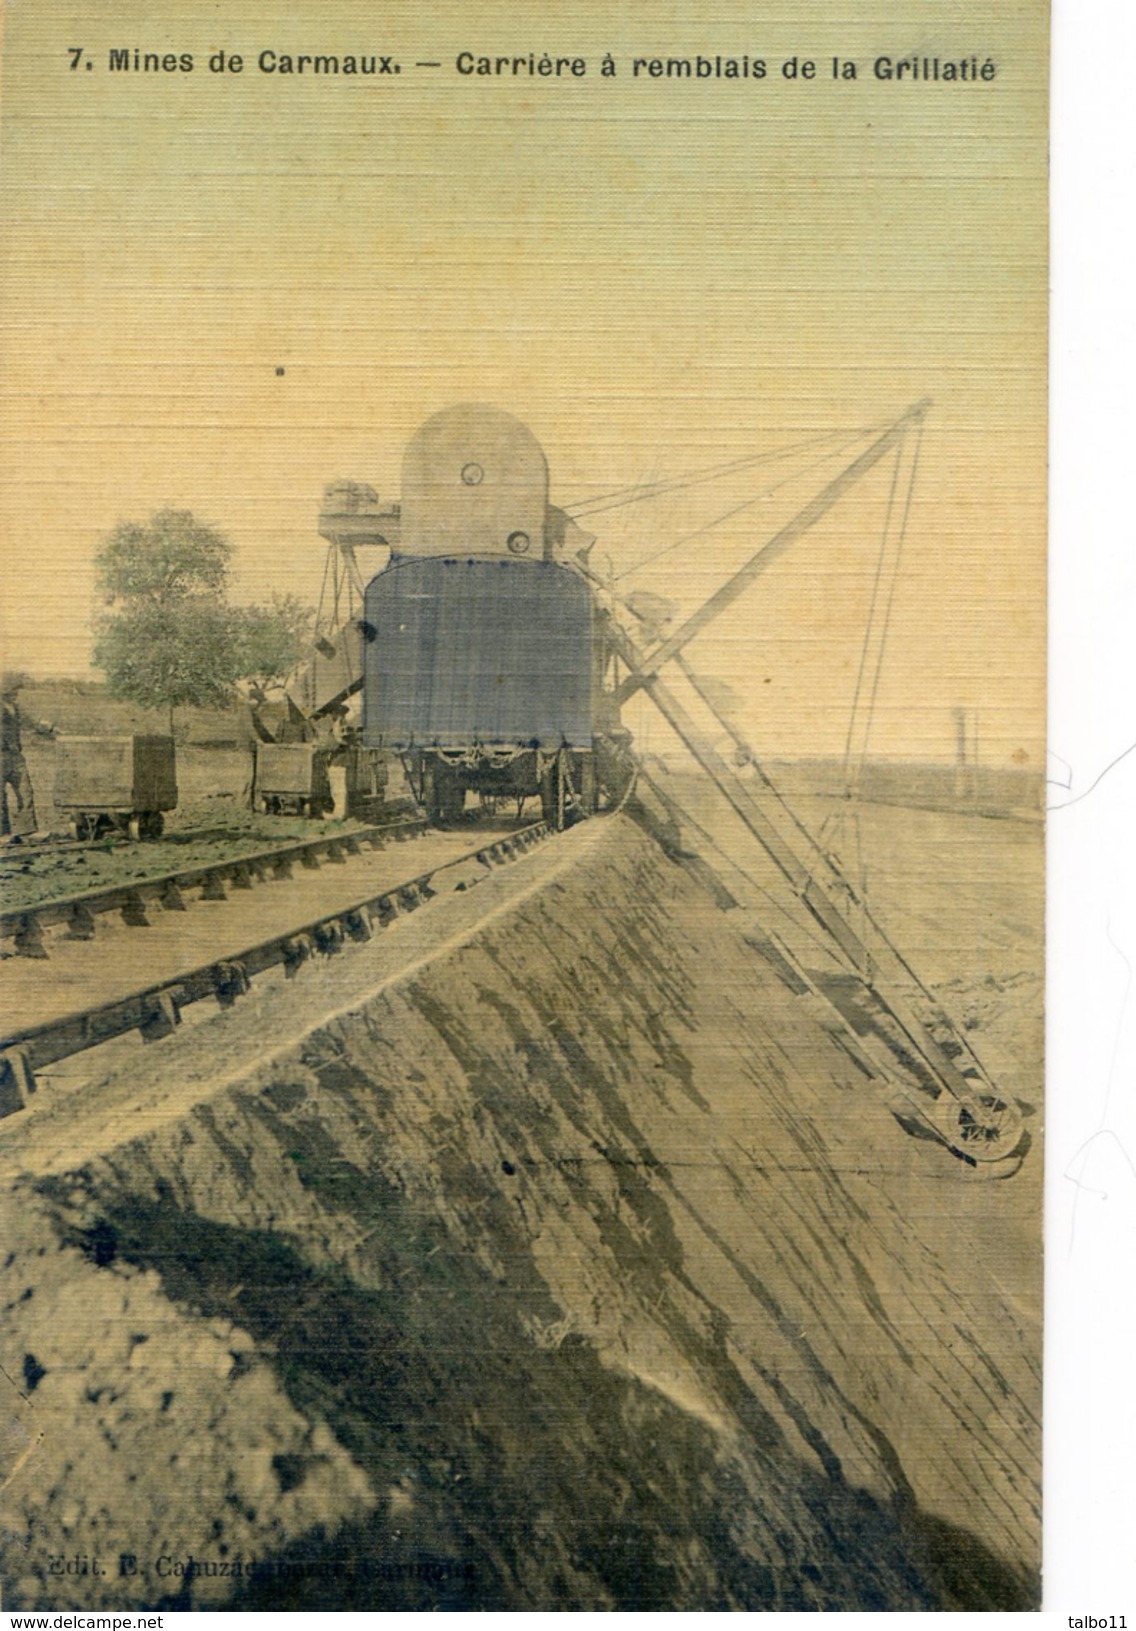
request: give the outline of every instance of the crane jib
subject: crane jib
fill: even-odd
[[[930,405],[930,399],[923,399],[909,409],[790,520],[772,539],[768,541],[697,611],[653,652],[645,656],[619,686],[615,698],[621,705],[643,686],[649,676],[656,674],[699,633],[731,605],[763,571],[810,529],[889,451],[901,441],[910,428],[922,421]]]

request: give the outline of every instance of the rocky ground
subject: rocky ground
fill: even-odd
[[[466,892],[440,899],[368,945],[278,982],[148,1049],[123,1050],[109,1076],[41,1093],[35,1111],[4,1123],[0,1343],[11,1421],[2,1452],[4,1607],[127,1605],[368,1608],[1021,1609],[1037,1606],[1039,1555],[1040,1151],[1007,1183],[981,1183],[939,1146],[910,1138],[832,1033],[831,1009],[791,990],[742,935],[743,908],[621,816],[579,829]],[[1036,922],[1001,906],[1032,888],[1036,851],[996,823],[943,838],[935,867],[904,813],[885,810],[875,841],[893,876],[922,870],[924,952],[939,934],[935,980],[1012,1091],[1035,1101],[1040,1072]],[[964,896],[981,852],[990,885],[978,908]],[[897,884],[890,911],[898,925],[913,893]]]

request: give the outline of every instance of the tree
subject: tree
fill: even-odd
[[[315,612],[293,595],[274,593],[268,605],[252,605],[235,609],[237,675],[262,687],[269,681],[285,676],[297,666],[310,643]]]
[[[210,704],[223,700],[232,681],[233,617],[223,597],[232,547],[220,532],[201,523],[188,511],[164,510],[153,515],[148,523],[122,522],[111,532],[96,558],[98,583],[109,609],[96,621],[95,663],[105,671],[111,696],[169,710],[171,736],[177,706]]]
[[[109,535],[96,558],[98,584],[110,605],[116,602],[170,606],[190,597],[206,596],[223,597],[233,547],[220,532],[197,521],[190,511],[163,510],[153,515],[148,523],[121,522]]]
[[[286,672],[296,664],[310,616],[293,596],[275,597],[269,606],[234,608],[224,599],[232,546],[218,531],[197,521],[189,511],[163,510],[145,524],[121,522],[108,537],[96,559],[98,582],[109,608],[97,619],[94,661],[106,674],[111,697],[168,709],[171,735],[176,707],[221,705],[229,699],[234,681],[249,674],[265,679]]]
[[[220,705],[227,699],[233,681],[235,644],[232,611],[217,596],[187,596],[170,606],[144,601],[128,604],[112,616],[102,620],[94,651],[94,662],[106,672],[110,696],[168,710],[170,734],[174,733],[176,707]]]

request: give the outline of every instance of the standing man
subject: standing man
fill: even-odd
[[[34,833],[37,826],[32,785],[21,745],[21,713],[17,699],[22,682],[18,675],[4,674],[2,684],[2,787],[0,791],[0,836],[6,838]],[[49,737],[54,735],[54,727],[28,720],[37,733]]]

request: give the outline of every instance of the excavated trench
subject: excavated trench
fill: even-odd
[[[622,816],[578,830],[351,952],[145,1050],[4,1137],[2,1341],[11,1424],[1,1444],[4,1607],[123,1605],[464,1609],[1027,1609],[1038,1602],[1037,1266],[1009,1246],[1032,1222],[1028,1189],[974,1183],[942,1149],[908,1138],[841,1044],[820,998],[793,990],[743,938],[726,896]]]

